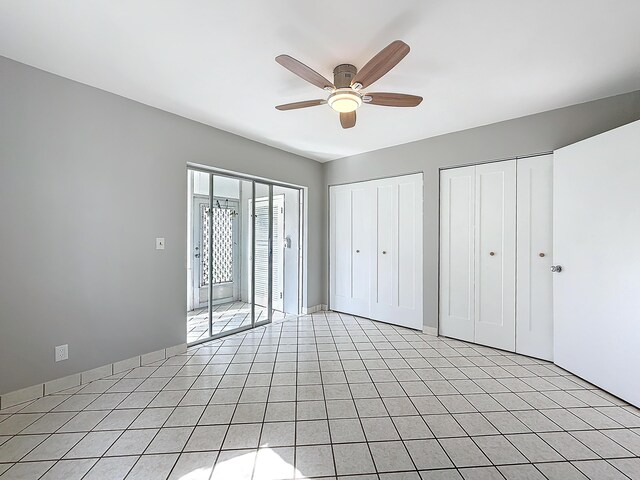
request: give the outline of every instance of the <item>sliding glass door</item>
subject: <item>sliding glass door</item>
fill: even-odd
[[[240,177],[188,169],[188,284],[187,343],[197,343],[269,323],[275,318],[299,314],[300,238],[300,189],[279,186]],[[289,223],[285,223],[285,217],[290,217]]]

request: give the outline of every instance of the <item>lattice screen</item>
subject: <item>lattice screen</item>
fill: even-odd
[[[219,284],[233,281],[233,218],[231,209],[223,208],[214,208],[211,217],[208,216],[209,207],[203,205],[201,208],[202,230],[202,245],[207,247],[210,235],[212,239],[213,261],[212,275],[214,284]],[[209,281],[209,255],[208,248],[204,247],[201,257],[202,261],[201,276],[201,287],[208,285]]]

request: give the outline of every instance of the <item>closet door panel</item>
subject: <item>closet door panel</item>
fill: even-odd
[[[378,183],[374,186],[376,209],[376,247],[371,258],[374,262],[373,295],[373,302],[379,308],[383,306],[393,306],[395,289],[394,260],[396,252],[394,235],[397,230],[397,218],[394,192],[397,187],[386,180],[384,183]]]
[[[474,280],[475,256],[474,234],[475,200],[475,167],[464,167],[442,171],[440,182],[440,309],[439,334],[473,342],[475,327],[475,303]]]
[[[397,263],[397,304],[401,309],[415,310],[421,302],[422,294],[422,284],[418,285],[418,266],[423,261],[415,257],[422,254],[422,250],[421,233],[421,224],[416,221],[416,206],[420,200],[420,185],[415,182],[404,182],[400,181],[397,188],[398,217],[397,255],[395,259]],[[420,232],[417,231],[420,225]]]
[[[516,352],[548,360],[553,360],[553,279],[550,270],[552,262],[552,219],[553,159],[552,155],[517,160],[517,291]]]
[[[475,325],[475,342],[507,350],[515,351],[515,287],[516,196],[516,172],[515,161],[507,161],[476,166],[476,178],[475,273],[475,292],[476,302]]]
[[[373,187],[376,209],[376,247],[372,259],[372,285],[371,318],[389,323],[419,330],[423,329],[422,297],[422,174],[417,174],[375,181]]]
[[[367,224],[367,210],[370,210],[367,188],[363,184],[331,187],[330,192],[330,303],[332,309],[365,317],[369,315],[369,291],[367,279],[369,275],[369,266],[367,258],[369,247]]]
[[[332,206],[334,222],[333,229],[335,237],[334,253],[335,259],[333,263],[333,269],[335,276],[335,296],[348,299],[351,295],[352,276],[351,271],[352,253],[350,248],[344,248],[345,245],[351,244],[351,193],[349,189],[336,189],[332,199]]]
[[[351,249],[352,261],[351,278],[352,276],[351,290],[353,299],[358,301],[362,304],[361,311],[363,315],[369,311],[369,285],[367,280],[369,277],[369,257],[371,254],[370,238],[371,234],[371,219],[370,190],[364,185],[354,187],[351,191],[351,210],[352,240]]]

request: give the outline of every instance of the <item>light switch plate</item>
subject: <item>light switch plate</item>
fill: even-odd
[[[55,361],[57,362],[68,359],[68,344],[64,344],[66,345],[56,346],[55,349]]]
[[[156,250],[164,250],[165,248],[165,238],[158,237],[157,239],[156,237]]]

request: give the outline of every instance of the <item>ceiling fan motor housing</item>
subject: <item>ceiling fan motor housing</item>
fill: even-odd
[[[350,64],[342,64],[337,66],[336,66],[333,72],[334,76],[334,85],[338,88],[346,88],[350,87],[357,72],[357,68]]]

